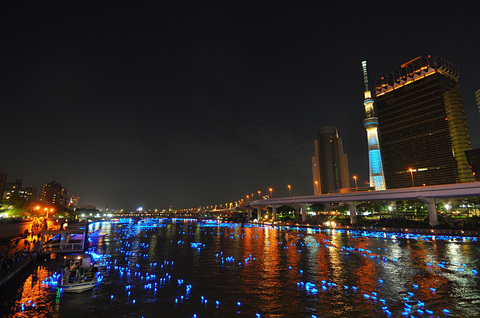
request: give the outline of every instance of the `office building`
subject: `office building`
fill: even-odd
[[[376,102],[379,125],[379,135],[384,166],[385,179],[387,188],[397,188],[469,182],[474,181],[474,177],[464,152],[471,150],[471,143],[458,82],[459,75],[457,69],[441,57],[427,57],[419,57],[402,65],[400,70],[381,78],[376,84]]]
[[[323,127],[317,130],[317,138],[314,143],[315,149],[315,155],[312,159],[313,179],[314,194],[317,195],[329,193],[337,193],[343,188],[349,188],[350,185],[347,155],[343,153],[343,147],[342,140],[338,135],[337,129],[334,127]]]
[[[380,144],[378,134],[378,119],[375,114],[374,103],[371,93],[368,86],[368,77],[366,65],[366,61],[362,61],[365,88],[364,97],[364,105],[366,116],[364,120],[364,125],[367,132],[368,151],[369,159],[369,185],[376,190],[386,190],[383,166],[383,162],[380,148]]]

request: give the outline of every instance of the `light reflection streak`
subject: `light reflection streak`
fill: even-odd
[[[58,317],[59,311],[59,299],[56,295],[56,287],[50,288],[41,282],[45,281],[51,274],[45,267],[39,266],[26,280],[22,287],[17,291],[20,297],[15,302],[15,307],[19,309],[18,311],[14,313],[12,317],[37,317],[41,318],[46,317]],[[51,300],[55,298],[55,302]]]

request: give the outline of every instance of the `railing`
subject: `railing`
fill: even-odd
[[[467,236],[480,237],[480,231],[466,230],[455,230],[433,229],[402,228],[381,227],[365,226],[351,225],[347,226],[339,225],[331,226],[317,225],[305,224],[301,223],[291,224],[283,224],[279,223],[263,222],[263,224],[275,226],[296,227],[301,227],[329,229],[354,230],[361,231],[384,232],[397,232],[408,234],[408,233],[417,234],[439,235],[460,236]],[[262,225],[262,222],[257,223]]]
[[[348,229],[355,230],[363,230],[385,232],[399,232],[409,234],[407,233],[420,234],[439,235],[462,236],[480,236],[480,232],[471,230],[456,230],[434,229],[427,229],[405,228],[378,227],[356,226],[336,226],[332,228]]]

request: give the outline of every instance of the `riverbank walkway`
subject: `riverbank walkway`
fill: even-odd
[[[72,253],[84,251],[87,238],[88,227],[88,223],[74,223],[64,229],[58,223],[51,220],[41,219],[30,222],[32,228],[24,230],[25,223],[18,222],[16,232],[12,229],[12,224],[0,224],[0,238],[2,241],[0,247],[0,286],[2,286],[19,273],[26,267],[34,262],[38,255],[43,255],[55,253]],[[6,225],[10,231],[1,231]],[[14,231],[16,235],[11,236]]]

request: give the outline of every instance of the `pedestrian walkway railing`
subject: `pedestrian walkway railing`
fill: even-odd
[[[407,228],[378,227],[369,226],[347,225],[332,225],[328,226],[322,225],[314,225],[302,223],[290,224],[278,222],[260,222],[268,225],[284,226],[289,227],[304,227],[320,229],[331,229],[354,230],[364,231],[383,232],[393,232],[409,234],[408,233],[416,234],[435,235],[461,236],[465,236],[480,237],[480,231],[466,230],[438,229],[429,229]]]

